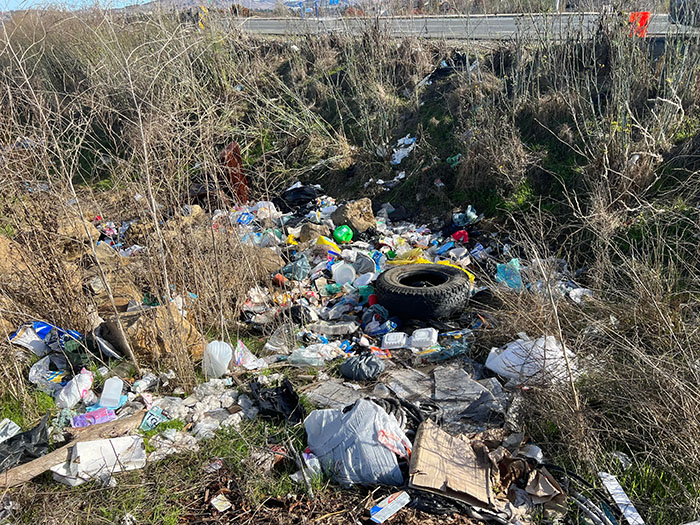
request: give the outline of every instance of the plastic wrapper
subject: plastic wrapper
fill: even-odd
[[[233,362],[235,366],[241,366],[249,370],[259,369],[267,367],[267,363],[262,359],[255,356],[245,345],[242,340],[238,340],[236,347],[233,354]]]

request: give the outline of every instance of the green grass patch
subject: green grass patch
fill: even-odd
[[[0,398],[0,419],[9,418],[17,424],[24,430],[28,430],[33,424],[36,424],[36,420],[48,412],[52,414],[56,413],[56,406],[52,397],[42,391],[36,390],[32,390],[22,399],[17,399],[9,393]]]

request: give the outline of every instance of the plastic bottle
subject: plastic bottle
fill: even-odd
[[[134,382],[131,388],[132,392],[136,393],[140,393],[144,392],[157,385],[158,379],[154,374],[149,373],[145,375],[140,379]]]
[[[123,381],[117,377],[111,377],[105,381],[99,403],[102,408],[118,408],[123,388]]]
[[[202,364],[203,372],[206,378],[220,378],[227,372],[229,364],[233,355],[233,349],[228,343],[220,341],[212,341],[207,346],[204,353]]]
[[[73,408],[80,400],[85,398],[88,394],[92,385],[93,379],[93,373],[83,368],[80,373],[75,376],[56,394],[55,399],[56,405],[60,408]]]

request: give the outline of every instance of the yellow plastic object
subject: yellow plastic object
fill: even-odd
[[[320,235],[317,239],[316,243],[318,246],[322,246],[328,250],[331,250],[335,252],[340,256],[341,250],[339,246],[334,242],[328,238]]]
[[[440,261],[436,263],[442,265],[443,265],[455,268],[460,270],[464,272],[468,275],[470,281],[472,284],[475,280],[475,276],[471,273],[465,269],[448,261]]]
[[[294,235],[291,234],[290,233],[286,239],[286,243],[290,245],[298,245],[298,243],[295,238]]]
[[[388,264],[393,264],[397,265],[406,264],[415,264],[424,261],[428,264],[432,262],[422,258],[423,250],[419,248],[414,248],[393,259],[393,260],[388,261]]]
[[[424,264],[435,264],[434,262],[420,256],[423,252],[418,247],[386,263],[392,265]],[[463,268],[448,261],[440,261],[436,264],[452,267],[460,270],[466,273],[471,283],[474,283],[475,279],[475,275]],[[412,258],[408,256],[414,256]]]

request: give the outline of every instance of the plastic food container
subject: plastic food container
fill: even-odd
[[[383,336],[381,348],[390,350],[402,348],[406,347],[407,342],[408,338],[407,334],[402,332],[389,332]]]
[[[410,338],[408,346],[416,348],[426,348],[434,345],[437,343],[438,335],[438,331],[433,328],[424,328],[415,330]]]
[[[356,273],[354,268],[350,264],[344,263],[338,263],[332,266],[332,270],[333,278],[337,284],[341,285],[341,286],[347,283],[352,283],[356,277]]]

